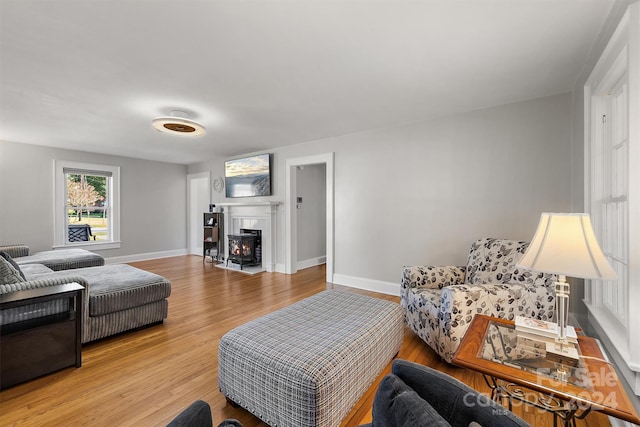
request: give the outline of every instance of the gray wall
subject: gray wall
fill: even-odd
[[[475,239],[486,236],[528,239],[532,236],[542,211],[571,211],[571,95],[563,94],[386,129],[365,132],[274,149],[273,181],[274,193],[268,200],[285,201],[285,165],[287,159],[335,151],[335,279],[348,285],[353,279],[386,283],[397,289],[402,265],[464,263],[469,245]],[[121,169],[122,249],[102,251],[108,257],[186,249],[186,166],[3,142],[0,146],[0,242],[26,242],[36,250],[48,249],[52,246],[53,160],[60,159],[119,165]],[[285,208],[278,209],[276,264],[283,265],[285,256]],[[188,173],[210,170],[214,176],[223,176],[224,158],[189,166]],[[212,201],[222,202],[225,195],[213,192]]]
[[[53,244],[54,160],[67,160],[120,166],[121,182],[121,248],[99,251],[104,257],[112,257],[180,250],[186,250],[186,166],[173,164],[44,147],[17,143],[0,142],[0,240],[1,244],[26,243],[33,251],[50,250]]]
[[[273,195],[268,200],[285,202],[285,167],[287,159],[335,151],[335,275],[343,283],[353,280],[388,283],[398,290],[402,266],[425,264],[461,264],[465,262],[470,243],[478,238],[489,236],[531,240],[542,211],[565,212],[571,210],[571,94],[563,94],[392,128],[365,132],[274,149]],[[285,208],[278,210],[276,263],[284,264]],[[211,170],[214,176],[224,176],[223,159],[189,166],[189,173]],[[224,200],[224,195],[212,193],[213,202]]]
[[[302,198],[302,202],[296,211],[297,217],[297,261],[312,261],[326,256],[326,166],[322,165],[306,165],[296,173],[296,184],[297,196]]]

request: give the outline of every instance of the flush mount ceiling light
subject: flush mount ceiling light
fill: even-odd
[[[201,124],[188,118],[187,117],[187,112],[176,110],[171,111],[169,116],[165,116],[157,117],[152,120],[152,126],[158,131],[175,135],[188,136],[203,136],[206,132],[205,127]]]

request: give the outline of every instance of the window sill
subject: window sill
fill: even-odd
[[[92,242],[87,242],[69,243],[62,245],[54,245],[53,248],[56,249],[64,249],[77,248],[89,250],[96,250],[117,249],[121,247],[121,242],[119,241],[103,242],[96,241]]]

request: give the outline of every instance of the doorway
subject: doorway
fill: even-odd
[[[296,197],[295,201],[296,207],[297,253],[297,266],[298,270],[326,263],[326,164],[315,164],[296,167]]]
[[[203,255],[203,213],[208,212],[210,200],[210,171],[188,175],[188,235],[188,253],[201,256]]]
[[[298,263],[298,243],[297,184],[299,167],[314,165],[325,165],[325,188],[326,194],[325,211],[326,225],[325,229],[326,241],[326,280],[331,283],[333,279],[334,263],[334,152],[317,155],[286,160],[286,221],[285,228],[286,240],[285,273],[290,274],[297,273]]]

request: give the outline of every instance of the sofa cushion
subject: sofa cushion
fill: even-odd
[[[89,315],[95,316],[127,309],[162,300],[168,298],[171,292],[170,282],[162,276],[124,264],[118,264],[99,267],[91,267],[78,270],[79,276],[86,278],[90,284],[89,297]]]
[[[7,252],[3,251],[0,251],[0,257],[4,258],[8,263],[10,263],[19,274],[22,278],[24,280],[26,280],[24,273],[23,273],[18,265]]]
[[[432,405],[433,409],[454,426],[468,426],[472,421],[484,426],[501,427],[513,427],[527,425],[524,421],[505,408],[490,399],[487,395],[478,392],[455,378],[434,369],[405,360],[397,359],[392,364],[392,373],[404,381],[407,386]]]
[[[4,285],[16,283],[25,281],[22,275],[13,266],[6,258],[0,256],[0,284]]]
[[[416,427],[429,426],[450,426],[450,424],[427,402],[401,380],[400,378],[393,374],[387,374],[380,383],[374,399],[372,414],[372,427],[381,427],[410,426]]]
[[[89,304],[88,312],[90,316],[98,316],[137,307],[166,299],[171,294],[171,286],[169,281],[162,276],[124,264],[115,264],[102,266],[77,269],[70,271],[57,271],[47,274],[38,275],[37,278],[43,278],[73,276],[78,276],[83,278],[88,282]]]
[[[38,279],[37,275],[52,273],[53,270],[42,264],[25,264],[20,266],[22,272],[24,273],[26,280],[36,280]]]
[[[165,427],[212,427],[213,423],[211,411],[209,404],[201,400],[197,400],[184,410]]]
[[[15,260],[19,265],[30,264],[42,264],[56,271],[98,266],[104,265],[104,258],[97,254],[86,250],[74,248],[75,249],[62,249],[38,252],[32,255],[21,257]]]

